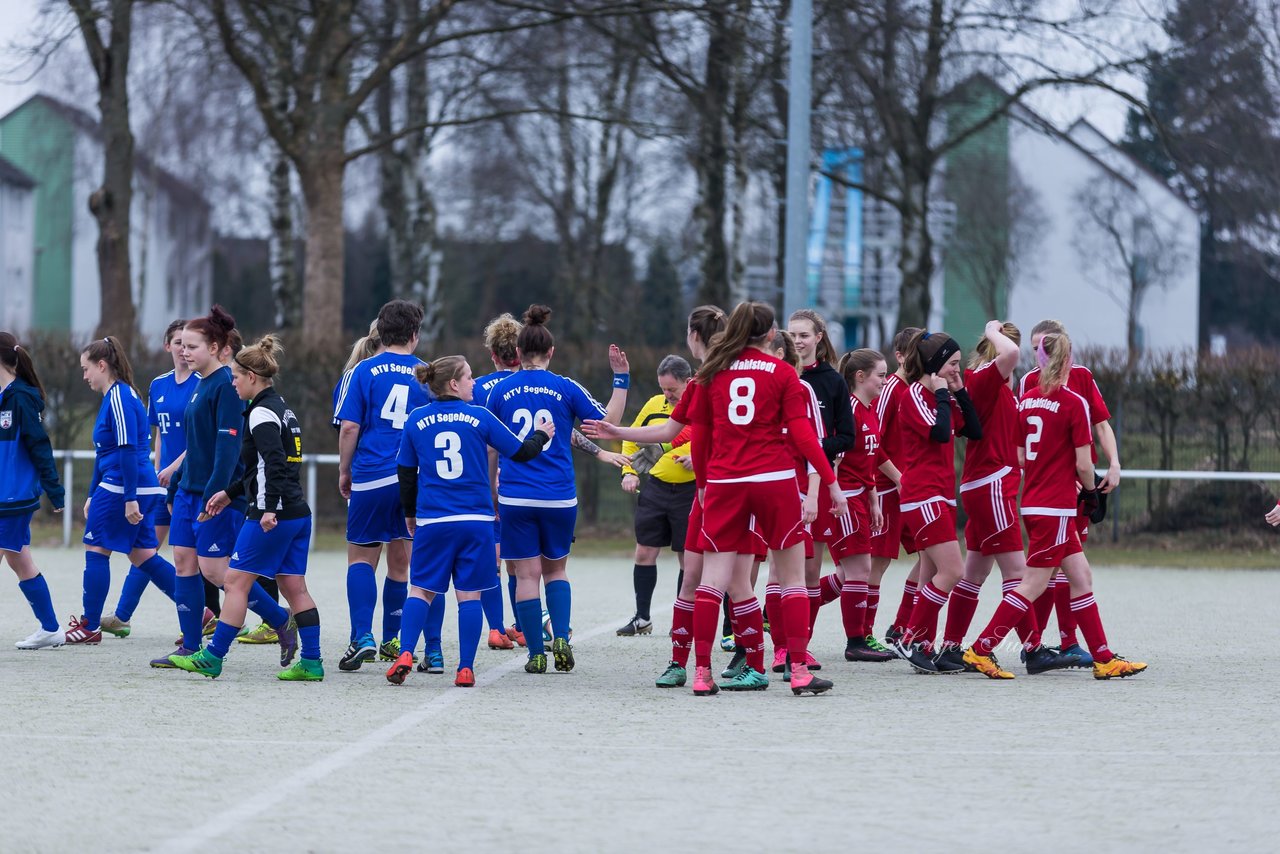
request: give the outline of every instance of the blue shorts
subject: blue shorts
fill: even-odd
[[[493,534],[496,547],[501,545],[501,517],[495,514],[493,525]]]
[[[115,553],[126,554],[136,549],[153,549],[159,547],[152,521],[155,504],[163,500],[163,494],[139,494],[138,503],[144,517],[137,525],[131,525],[125,517],[125,501],[122,493],[117,493],[99,485],[92,496],[84,535],[82,541],[85,545],[103,548]],[[139,487],[140,493],[149,487]]]
[[[167,501],[163,497],[156,504],[156,508],[153,514],[153,525],[157,527],[163,526],[167,527],[171,525],[172,516]]]
[[[465,521],[418,525],[414,536],[410,568],[410,579],[413,586],[438,594],[443,594],[449,589],[451,579],[455,590],[462,592],[477,592],[496,587],[498,583],[493,556],[494,546],[491,523],[484,521]]]
[[[411,539],[406,526],[401,504],[398,484],[392,483],[385,486],[362,490],[353,487],[348,507],[348,517],[346,538],[349,543],[360,545],[371,545]]]
[[[504,560],[514,560],[527,559],[541,556],[551,560],[557,560],[568,556],[571,550],[576,522],[577,507],[534,507],[502,504],[504,552],[502,556]]]
[[[244,514],[237,510],[228,508],[204,522],[196,522],[197,517],[203,510],[202,495],[178,488],[174,500],[169,540],[170,545],[174,547],[195,548],[199,557],[228,558],[234,552],[237,536],[244,520]]]
[[[279,521],[276,527],[265,533],[257,520],[247,519],[240,530],[231,559],[230,568],[267,578],[273,578],[278,575],[305,575],[312,522],[310,515],[303,518]]]
[[[23,548],[29,545],[31,540],[30,523],[34,513],[24,513],[19,515],[0,517],[0,551],[21,552]]]

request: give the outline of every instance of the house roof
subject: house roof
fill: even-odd
[[[197,188],[158,164],[153,158],[135,147],[135,169],[144,172],[179,202],[190,205],[198,205],[209,210],[211,205]],[[102,133],[101,124],[92,114],[80,108],[43,93],[36,93],[0,119],[0,121],[33,104],[40,104],[81,131],[100,141]]]
[[[6,158],[0,155],[0,182],[19,186],[28,189],[34,188],[38,182]]]

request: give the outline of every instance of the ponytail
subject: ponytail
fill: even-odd
[[[997,352],[994,344],[983,334],[979,339],[970,358],[968,367],[973,370],[996,359]],[[1017,326],[1011,322],[1007,321],[1002,324],[1002,333],[1016,344],[1021,345],[1021,333]]]
[[[0,332],[0,362],[20,379],[37,390],[42,400],[45,399],[45,392],[34,367],[33,361],[26,349],[20,346],[15,336],[7,332]]]
[[[96,339],[82,349],[82,354],[92,362],[106,362],[116,380],[130,386],[134,384],[132,367],[124,348],[119,339],[114,336],[109,336],[101,339]]]
[[[1065,331],[1046,333],[1041,339],[1036,354],[1040,368],[1039,387],[1042,393],[1049,393],[1066,385],[1071,367],[1071,342]]]
[[[428,363],[418,365],[415,369],[415,376],[420,383],[427,386],[434,398],[439,399],[452,395],[448,383],[462,377],[464,370],[468,365],[466,358],[461,355],[452,355],[437,358]]]
[[[919,330],[906,342],[906,348],[903,352],[903,365],[908,383],[915,382],[929,374],[936,374],[959,349],[958,344],[945,332],[933,332]]]
[[[708,385],[719,371],[723,370],[749,346],[762,344],[773,327],[775,316],[771,307],[760,301],[748,301],[739,304],[730,315],[724,330],[712,337],[705,361],[697,374],[697,380],[700,385]]]

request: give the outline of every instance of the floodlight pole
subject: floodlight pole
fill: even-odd
[[[807,306],[809,301],[806,260],[809,216],[810,142],[812,39],[812,0],[792,0],[790,14],[791,41],[789,63],[788,131],[787,144],[783,322],[794,310]]]

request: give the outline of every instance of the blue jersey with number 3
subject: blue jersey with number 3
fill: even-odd
[[[488,410],[456,399],[433,402],[412,412],[402,438],[398,465],[419,468],[416,515],[419,520],[448,521],[490,521],[494,515],[489,476],[488,447],[492,446],[505,458],[520,450],[522,442]]]
[[[493,387],[488,396],[487,407],[523,441],[539,421],[548,420],[555,424],[556,435],[533,460],[521,463],[501,461],[499,477],[499,502],[552,507],[576,506],[576,484],[570,451],[572,430],[577,419],[604,419],[607,411],[576,381],[549,371],[525,369],[512,374]]]
[[[428,403],[431,397],[414,376],[414,369],[424,363],[414,355],[384,352],[361,362],[353,369],[346,391],[336,408],[339,420],[355,422],[360,428],[359,442],[352,461],[352,482],[358,484],[395,476],[402,432],[412,411]]]

